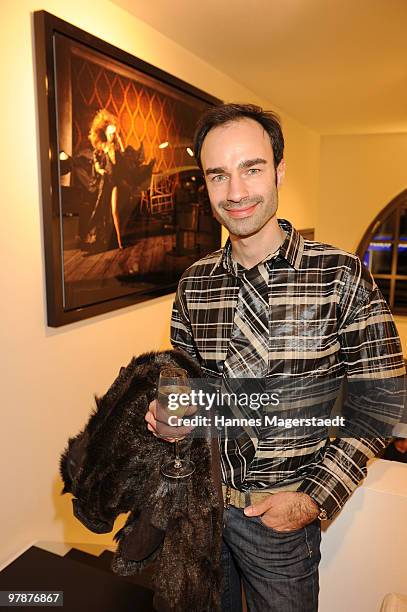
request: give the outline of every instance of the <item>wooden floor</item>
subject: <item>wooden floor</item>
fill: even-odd
[[[165,266],[165,254],[171,251],[175,245],[175,234],[149,237],[138,240],[136,244],[127,247],[121,250],[117,249],[93,254],[77,249],[68,250],[64,252],[64,276],[65,282],[80,281],[90,281],[100,279],[114,278],[121,275],[132,274],[146,274],[163,270]]]

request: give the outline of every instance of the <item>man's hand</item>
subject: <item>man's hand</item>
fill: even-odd
[[[280,492],[275,494],[271,494],[262,502],[254,506],[249,506],[244,509],[245,515],[251,517],[256,516],[260,516],[263,523],[267,526],[277,531],[287,532],[297,530],[314,521],[317,517],[319,513],[319,509],[316,503],[307,494],[299,492]]]
[[[153,400],[149,405],[148,411],[144,417],[147,423],[147,428],[156,436],[169,442],[175,442],[175,439],[180,440],[184,438],[192,429],[191,427],[173,426],[168,424],[169,413],[161,407],[157,400]],[[188,408],[187,413],[192,412]],[[176,434],[176,438],[172,437]]]

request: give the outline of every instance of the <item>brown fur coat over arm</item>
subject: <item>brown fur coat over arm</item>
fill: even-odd
[[[114,535],[118,545],[112,564],[113,571],[121,575],[129,575],[139,570],[152,560],[156,560],[155,585],[156,602],[166,602],[165,608],[182,612],[215,612],[220,609],[220,562],[222,505],[217,440],[189,438],[180,443],[182,452],[190,457],[197,468],[189,480],[169,481],[160,474],[160,465],[173,457],[173,445],[157,438],[148,431],[144,419],[150,401],[154,398],[160,370],[167,365],[182,367],[187,370],[191,378],[199,378],[201,374],[197,362],[180,349],[156,353],[147,353],[133,359],[126,368],[122,368],[119,375],[105,395],[96,399],[97,406],[84,429],[76,436],[70,439],[60,461],[60,471],[64,484],[62,494],[72,492],[74,514],[86,527],[97,533],[110,533],[117,515],[129,512],[125,526]]]

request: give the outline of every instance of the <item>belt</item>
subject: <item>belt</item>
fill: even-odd
[[[270,495],[278,492],[295,491],[298,489],[302,481],[293,483],[279,487],[274,487],[271,489],[264,489],[258,490],[254,489],[242,492],[228,485],[222,484],[222,489],[224,501],[224,507],[227,508],[231,505],[242,509],[252,504],[256,504],[260,503]]]

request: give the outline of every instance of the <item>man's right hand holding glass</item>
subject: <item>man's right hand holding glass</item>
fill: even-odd
[[[149,405],[148,411],[145,416],[145,420],[147,423],[147,428],[156,436],[169,442],[175,442],[175,439],[181,440],[192,431],[193,427],[173,426],[168,424],[168,419],[172,416],[177,416],[175,412],[173,414],[168,410],[162,407],[155,398]],[[189,406],[186,411],[185,416],[193,414],[196,410],[193,406]]]

